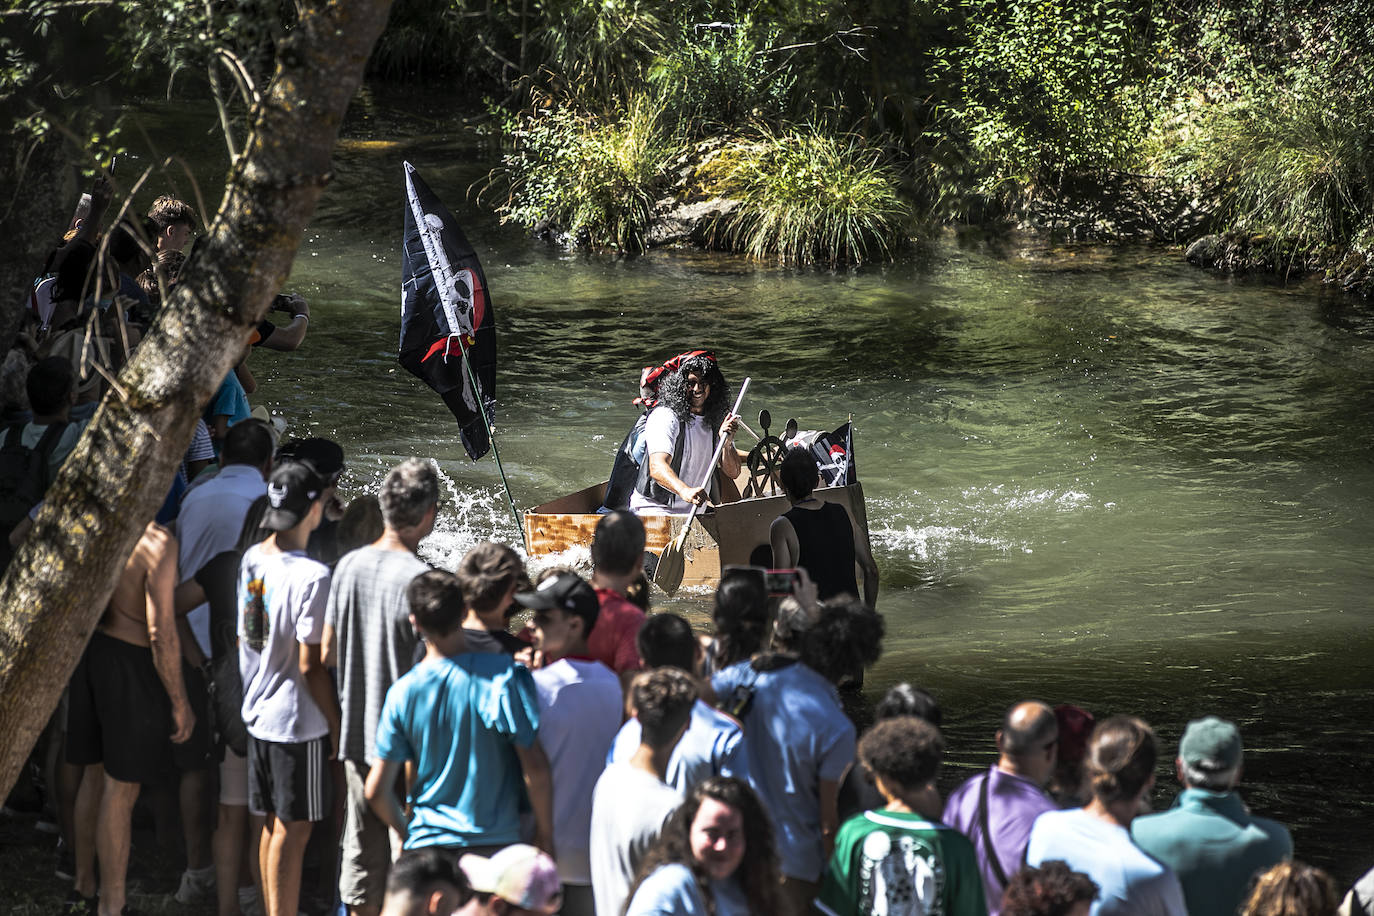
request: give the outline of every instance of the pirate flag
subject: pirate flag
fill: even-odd
[[[490,420],[494,409],[496,345],[494,316],[484,274],[474,251],[452,215],[428,187],[409,162],[404,163],[407,196],[404,221],[401,320],[399,360],[406,369],[436,390],[458,421],[463,447],[472,460],[480,459],[490,448],[490,434],[482,413]]]
[[[821,432],[811,431],[798,433],[784,443],[787,448],[800,447],[808,449],[815,459],[823,487],[842,486],[855,483],[857,479],[857,469],[853,453],[852,422],[848,422],[832,432]]]

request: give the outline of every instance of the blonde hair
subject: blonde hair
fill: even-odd
[[[1335,916],[1339,905],[1337,890],[1330,876],[1324,870],[1299,862],[1281,862],[1259,876],[1241,912],[1241,916]]]

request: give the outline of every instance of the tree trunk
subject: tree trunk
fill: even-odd
[[[0,585],[0,794],[7,794],[78,661],[142,528],[162,503],[199,414],[239,356],[287,275],[305,229],[330,174],[330,157],[347,105],[358,87],[369,52],[385,22],[390,0],[298,0],[299,22],[278,48],[275,74],[253,114],[253,128],[242,157],[230,170],[224,197],[203,249],[185,267],[167,306],[101,406],[53,485],[35,526]]]

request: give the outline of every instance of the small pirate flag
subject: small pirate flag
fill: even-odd
[[[785,443],[787,448],[802,447],[810,450],[817,464],[822,487],[843,486],[857,482],[857,469],[853,455],[852,422],[848,422],[832,432],[819,432],[811,431],[798,433]]]
[[[406,196],[403,244],[403,269],[399,361],[438,393],[458,421],[463,447],[472,460],[480,459],[491,448],[490,432],[482,414],[491,419],[495,404],[496,341],[494,315],[488,295],[486,280],[474,250],[450,213],[420,177],[412,164],[405,162]]]

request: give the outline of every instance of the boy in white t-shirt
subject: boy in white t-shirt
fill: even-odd
[[[240,565],[238,638],[243,690],[242,714],[248,732],[249,808],[259,832],[264,898],[269,914],[295,914],[299,902],[302,862],[313,823],[325,819],[331,804],[327,761],[335,757],[340,725],[339,707],[333,684],[323,663],[321,647],[330,582],[329,568],[305,556],[307,540],[322,518],[324,482],[307,465],[291,462],[276,469],[268,480],[269,509],[261,524],[276,533],[246,551]]]
[[[623,715],[623,700],[619,678],[608,667],[588,655],[587,637],[596,624],[600,603],[592,587],[573,572],[561,572],[546,577],[533,592],[516,593],[515,601],[534,611],[532,622],[536,647],[543,663],[533,674],[540,702],[539,740],[550,761],[553,786],[554,855],[564,887],[564,916],[594,916],[589,847],[593,790]]]

